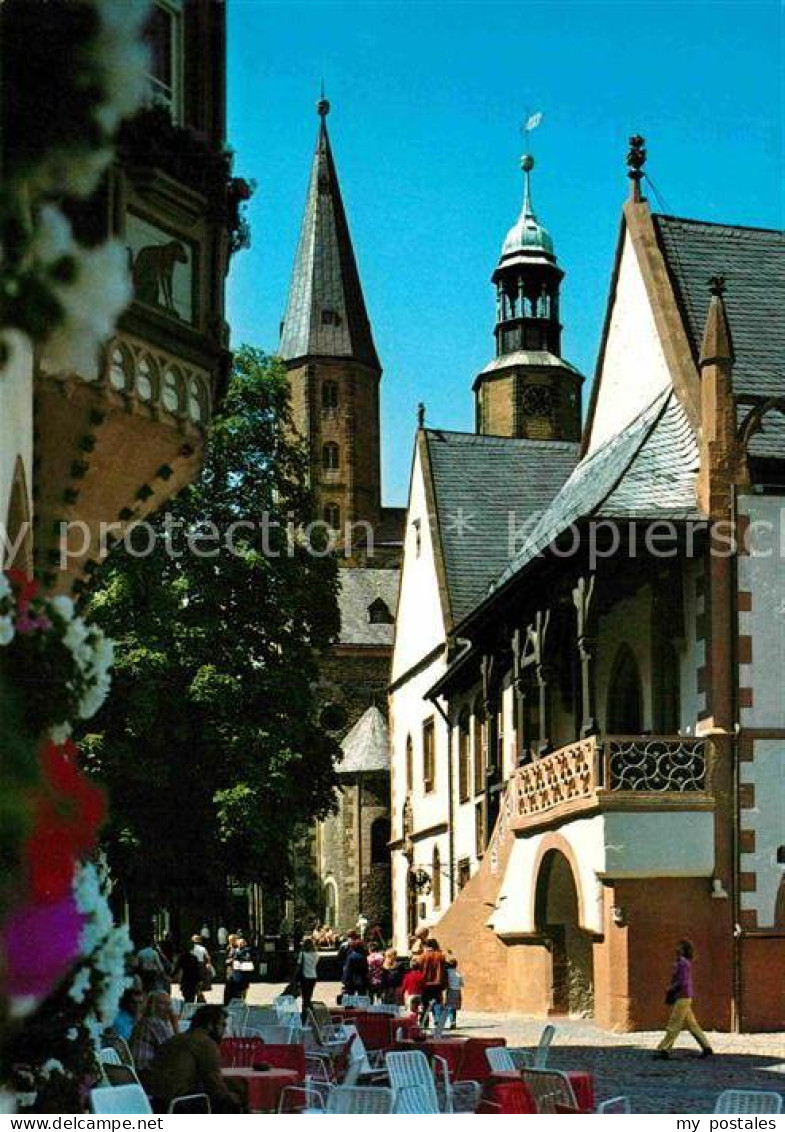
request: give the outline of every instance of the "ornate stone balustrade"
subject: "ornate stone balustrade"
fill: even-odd
[[[599,764],[597,738],[593,736],[564,747],[519,769],[515,776],[517,817],[522,818],[552,810],[557,807],[593,798],[599,784]]]
[[[633,792],[670,793],[703,792],[708,791],[711,745],[707,739],[684,737],[609,736],[604,740],[603,781],[606,790],[612,792]]]

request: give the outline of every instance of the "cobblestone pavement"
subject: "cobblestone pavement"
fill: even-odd
[[[620,1094],[630,1096],[634,1111],[645,1113],[711,1113],[718,1093],[727,1088],[753,1088],[779,1091],[785,1099],[785,1033],[742,1035],[709,1032],[708,1036],[717,1055],[704,1059],[699,1058],[697,1046],[689,1035],[682,1035],[670,1061],[653,1061],[652,1054],[663,1033],[616,1034],[594,1026],[590,1020],[554,1019],[557,1031],[549,1061],[555,1068],[587,1070],[594,1075],[598,1102]],[[505,1036],[509,1045],[533,1046],[538,1040],[544,1021],[520,1015],[463,1012],[459,1017],[459,1034]],[[249,989],[248,1002],[267,1004],[283,989],[279,984],[255,984]],[[332,1005],[341,988],[336,983],[319,983],[315,995]],[[223,988],[216,987],[210,997],[219,1002]]]

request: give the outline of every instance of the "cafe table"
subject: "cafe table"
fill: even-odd
[[[584,1112],[592,1113],[595,1109],[595,1092],[594,1079],[591,1073],[577,1070],[564,1071],[572,1087],[579,1109]],[[485,1081],[484,1099],[499,1104],[504,1112],[505,1094],[505,1085],[523,1083],[520,1072],[516,1070],[493,1071]],[[536,1102],[524,1083],[524,1088],[529,1097],[532,1108],[526,1111],[537,1112]]]
[[[277,1110],[282,1091],[288,1086],[296,1086],[300,1080],[298,1073],[294,1070],[277,1068],[262,1071],[251,1068],[223,1068],[222,1077],[228,1082],[241,1081],[245,1088],[248,1108],[253,1112],[273,1112]]]

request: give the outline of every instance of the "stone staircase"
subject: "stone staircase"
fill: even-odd
[[[431,931],[443,949],[450,949],[458,959],[460,971],[464,978],[463,1007],[470,1010],[499,1009],[507,972],[507,947],[487,924],[496,906],[510,854],[515,838],[510,827],[515,784],[510,782],[503,797],[497,821],[491,840],[478,870],[458,894],[448,910]]]

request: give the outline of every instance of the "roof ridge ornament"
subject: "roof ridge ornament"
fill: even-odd
[[[322,77],[320,87],[320,97],[317,103],[317,112],[323,123],[330,111],[330,103],[325,96],[325,87],[324,80]]]
[[[648,155],[645,146],[645,138],[637,133],[629,138],[629,150],[626,161],[629,170],[628,175],[631,181],[631,200],[635,203],[641,203],[642,197],[640,183],[644,175],[643,169]]]

